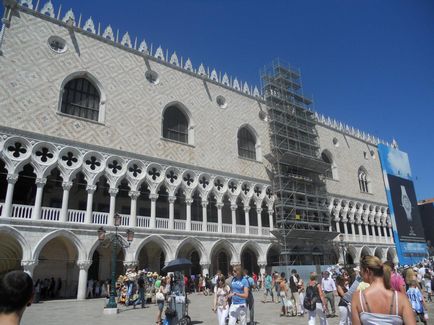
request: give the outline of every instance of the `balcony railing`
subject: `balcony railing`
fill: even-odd
[[[34,207],[29,205],[12,204],[11,217],[15,219],[31,219],[36,217],[33,215]],[[61,209],[52,207],[41,207],[40,220],[57,222],[61,221]],[[208,222],[205,230],[202,221],[191,221],[190,227],[189,231],[196,232],[205,232],[219,233],[219,223],[212,222]],[[86,211],[69,209],[67,212],[66,223],[82,224],[86,223]],[[105,225],[109,224],[109,213],[94,211],[91,218],[90,223],[97,225]],[[258,226],[249,226],[249,235],[254,236],[270,236],[270,229],[263,226],[261,232]],[[136,228],[151,228],[151,218],[148,216],[137,216]],[[169,218],[157,217],[155,220],[155,229],[170,229]],[[173,222],[173,230],[180,231],[187,231],[187,220],[174,219]],[[233,224],[222,223],[221,228],[221,233],[229,234],[233,233]],[[128,227],[130,224],[130,215],[126,214],[120,214],[121,218],[121,226]],[[246,234],[246,225],[235,225],[235,234]],[[0,217],[4,211],[4,203],[0,203]]]

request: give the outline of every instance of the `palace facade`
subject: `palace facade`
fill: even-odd
[[[62,278],[62,295],[84,299],[87,279],[106,279],[111,275],[110,248],[99,243],[96,231],[102,226],[111,234],[114,230],[114,215],[119,212],[121,219],[120,233],[123,237],[127,229],[134,230],[134,239],[128,249],[118,248],[116,272],[122,273],[125,266],[136,266],[159,272],[164,264],[178,256],[192,259],[194,273],[214,274],[218,268],[227,273],[231,265],[240,264],[252,271],[261,272],[276,264],[281,248],[273,232],[276,226],[270,164],[266,158],[270,150],[267,104],[258,88],[200,65],[196,69],[190,60],[134,40],[126,32],[122,37],[109,25],[103,28],[90,19],[77,18],[71,10],[63,13],[49,1],[43,5],[30,0],[5,1],[5,12],[0,38],[0,272],[21,268],[38,278]],[[337,243],[331,252],[323,247],[311,247],[320,260],[301,254],[303,247],[292,247],[294,264],[357,263],[364,254],[374,254],[383,259],[396,259],[381,169],[376,147],[380,140],[321,115],[315,114],[320,159],[331,166],[324,179],[328,198],[324,203],[331,218],[330,230],[343,234],[341,246]]]

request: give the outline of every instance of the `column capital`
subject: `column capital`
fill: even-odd
[[[17,182],[19,175],[17,174],[7,174],[7,180],[8,184],[15,184]]]
[[[259,216],[262,212],[262,208],[256,208],[257,213]]]
[[[93,261],[91,260],[78,260],[77,262],[77,266],[78,266],[80,270],[85,270],[87,271],[91,265]]]
[[[23,260],[21,261],[21,265],[23,268],[24,272],[28,273],[31,277],[33,274],[33,272],[35,268],[38,264],[39,261],[37,260]]]
[[[170,204],[174,204],[177,198],[175,197],[177,196],[170,195],[168,198],[168,200]]]
[[[112,196],[116,196],[118,194],[119,190],[118,188],[109,188],[109,191],[108,191],[111,197]]]
[[[73,185],[73,182],[72,181],[68,181],[66,182],[62,182],[62,186],[63,190],[65,190],[69,191]]]
[[[208,202],[209,201],[205,200],[201,202],[202,208],[207,208]]]
[[[35,183],[37,187],[44,187],[46,184],[47,180],[48,179],[44,177],[42,178],[36,178]]]
[[[24,269],[33,268],[37,266],[39,261],[37,260],[22,260],[21,263],[21,265]]]
[[[86,190],[88,194],[92,194],[96,191],[97,187],[97,185],[87,185],[86,188]]]
[[[244,212],[249,212],[250,211],[250,207],[248,206],[249,207],[244,207]]]
[[[140,191],[129,191],[128,194],[132,200],[136,200],[140,195],[141,194]]]
[[[159,195],[154,193],[150,193],[152,194],[149,194],[149,199],[152,201],[156,201],[158,199]]]
[[[124,263],[123,263],[126,268],[134,268],[138,265],[138,261],[134,260],[130,260],[132,261],[124,261]]]
[[[203,262],[205,263],[200,263],[200,265],[202,268],[206,268],[209,269],[210,265],[210,263],[208,262]]]
[[[258,266],[261,268],[265,268],[267,266],[267,262],[265,261],[258,261]]]
[[[192,204],[194,200],[192,199],[185,199],[185,203],[188,205],[191,205]]]
[[[232,205],[231,203],[230,209],[231,207],[231,211],[236,211],[237,207],[237,205]]]
[[[271,216],[274,212],[274,210],[272,209],[268,209],[268,212]]]
[[[219,209],[222,209],[224,206],[224,204],[222,203],[216,203],[216,207]]]

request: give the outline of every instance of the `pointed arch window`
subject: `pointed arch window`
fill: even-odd
[[[188,138],[189,121],[187,117],[182,110],[175,106],[170,106],[164,111],[163,120],[163,137],[165,138],[184,143],[189,143]]]
[[[338,176],[336,163],[334,162],[332,154],[327,150],[324,150],[321,154],[321,159],[325,162],[330,165],[330,168],[325,172],[325,176],[328,178],[335,180],[338,180]]]
[[[369,193],[368,183],[368,179],[367,172],[362,168],[360,168],[358,172],[358,178],[360,191],[364,193]]]
[[[61,112],[65,114],[79,117],[91,120],[97,121],[99,120],[100,102],[100,93],[96,87],[94,86],[92,82],[85,78],[79,77],[71,80],[66,83],[63,89],[61,108]]]
[[[242,127],[238,132],[238,153],[240,157],[256,160],[256,138],[254,134],[246,127]]]

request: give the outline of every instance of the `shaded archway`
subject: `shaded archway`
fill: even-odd
[[[142,240],[138,246],[135,254],[134,259],[138,261],[139,269],[147,269],[154,272],[160,273],[162,267],[171,259],[172,255],[171,249],[169,245],[161,236],[155,235],[151,235]]]
[[[92,263],[89,269],[88,274],[88,278],[97,281],[103,281],[111,279],[112,267],[112,247],[110,243],[110,238],[114,235],[109,234],[104,242],[99,244],[93,252],[92,255]],[[123,249],[118,246],[116,250],[116,267],[115,272],[116,278],[120,275],[125,273],[124,261],[125,259],[125,253]]]
[[[108,213],[110,208],[109,186],[107,179],[105,176],[101,176],[98,180],[97,184],[96,182],[97,188],[95,192],[94,191],[93,206],[93,211],[102,212]]]
[[[4,161],[1,158],[0,160],[0,202],[4,202],[5,200],[8,182],[7,184],[7,175],[8,173],[6,169]],[[0,209],[0,216],[1,214],[1,207]]]
[[[10,233],[4,232],[0,230],[0,276],[10,271],[15,270],[21,270],[21,262],[23,254],[22,247],[18,240]]]
[[[71,298],[76,297],[78,284],[78,276],[79,270],[77,264],[77,260],[79,255],[79,251],[73,241],[65,236],[60,235],[50,239],[46,243],[42,242],[42,247],[38,246],[39,253],[35,254],[39,261],[33,273],[33,280],[39,279],[49,286],[44,292],[41,291],[41,299],[66,298]],[[54,288],[50,284],[54,279]]]
[[[207,214],[207,221],[213,223],[217,223],[218,221],[218,212],[216,204],[217,204],[217,201],[215,196],[214,193],[210,193],[208,197]]]
[[[360,259],[364,257],[365,256],[372,255],[371,250],[366,246],[364,246],[361,250],[360,255]]]
[[[226,277],[229,273],[232,264],[240,263],[235,259],[236,251],[233,245],[229,241],[222,239],[215,243],[211,250],[210,256],[211,260],[211,275],[215,275],[219,269]]]
[[[274,266],[278,266],[279,265],[280,255],[280,249],[279,245],[275,244],[271,244],[268,249],[267,254],[267,267],[270,268]]]
[[[247,270],[250,275],[254,272],[257,274],[259,273],[258,258],[257,253],[256,253],[249,247],[247,247],[242,251],[241,256],[241,262],[242,268]]]
[[[78,172],[73,181],[73,184],[70,190],[70,195],[68,203],[68,208],[75,210],[86,210],[87,202],[87,194],[86,190],[87,182],[85,176],[82,172]]]
[[[156,217],[159,218],[169,218],[169,210],[168,193],[166,188],[163,184],[159,189],[158,193],[158,197],[156,201]]]
[[[54,168],[51,172],[47,177],[46,185],[44,186],[42,202],[42,206],[47,207],[61,208],[62,204],[62,200],[63,192],[62,184],[63,180],[62,179],[61,174],[58,168]]]
[[[200,241],[192,237],[188,237],[183,241],[179,244],[176,253],[176,258],[186,258],[191,260],[193,265],[191,269],[191,274],[200,274],[202,269],[200,264],[202,260],[206,262],[206,251],[204,247]]]
[[[383,253],[381,248],[377,247],[374,252],[374,255],[380,259],[381,261],[383,258]]]
[[[36,180],[36,176],[34,172],[34,168],[29,164],[28,164],[23,167],[22,171],[19,172],[19,176],[17,181],[15,185],[13,196],[13,204],[31,205],[33,206],[35,202],[36,186],[35,182]]]
[[[115,206],[118,213],[129,215],[130,213],[131,200],[129,196],[130,188],[127,180],[123,179],[120,183],[118,187],[118,193],[116,196],[116,202]]]

